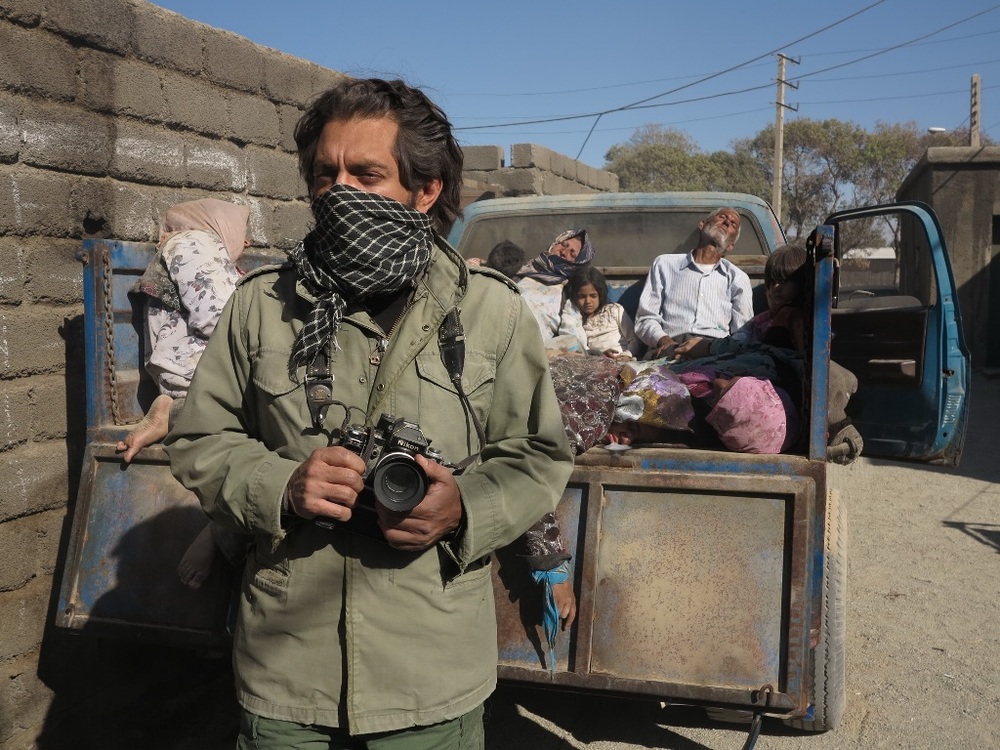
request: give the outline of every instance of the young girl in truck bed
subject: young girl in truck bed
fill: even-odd
[[[602,272],[589,265],[574,272],[570,277],[566,287],[566,304],[578,310],[583,319],[583,328],[587,337],[586,346],[589,354],[601,355],[620,360],[633,360],[641,345],[635,335],[633,322],[623,307],[619,304],[608,301],[608,287],[606,279]]]

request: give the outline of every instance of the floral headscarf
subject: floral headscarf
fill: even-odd
[[[247,232],[247,225],[250,211],[249,207],[222,200],[210,198],[176,204],[167,210],[160,224],[159,248],[171,236],[178,232],[194,230],[212,231],[221,238],[226,248],[230,261],[235,263],[243,253]]]
[[[558,235],[548,249],[524,265],[516,274],[517,278],[532,278],[546,285],[551,285],[565,283],[574,271],[588,264],[593,260],[594,252],[586,229],[566,230]],[[580,238],[582,246],[581,250],[575,261],[570,261],[552,253],[552,248],[557,244],[572,238]]]

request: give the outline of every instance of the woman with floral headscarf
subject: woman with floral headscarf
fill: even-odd
[[[177,204],[167,210],[161,222],[156,256],[133,290],[143,294],[146,320],[146,368],[160,391],[144,417],[116,446],[126,464],[144,447],[163,439],[183,403],[199,360],[240,275],[235,264],[248,244],[246,239],[249,208],[217,199],[204,199]],[[195,540],[182,558],[178,571],[182,581],[191,588],[198,588],[210,572],[217,544],[228,556],[238,554],[242,543],[223,539],[213,532],[211,523]]]
[[[594,252],[586,229],[572,229],[558,235],[548,249],[524,265],[516,275],[518,288],[539,325],[543,340],[548,348],[586,353],[586,335],[581,314],[573,305],[564,305],[563,292],[566,283],[573,272],[588,265],[593,259]]]

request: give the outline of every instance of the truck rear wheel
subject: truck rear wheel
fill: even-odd
[[[842,719],[846,705],[845,654],[846,646],[847,544],[847,527],[838,492],[829,491],[826,512],[826,534],[824,546],[824,567],[822,581],[822,609],[818,643],[811,653],[813,680],[811,692],[813,719],[800,718],[784,720],[787,726],[807,731],[822,732],[836,728]]]

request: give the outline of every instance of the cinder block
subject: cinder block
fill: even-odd
[[[25,296],[25,266],[26,254],[24,238],[13,236],[0,236],[0,304],[20,304]]]
[[[263,149],[249,145],[245,150],[247,165],[247,190],[254,195],[285,200],[293,200],[305,197],[305,185],[298,175],[297,160],[294,155],[281,150]]]
[[[86,222],[91,226],[100,228],[98,235],[122,240],[148,241],[155,236],[158,224],[158,217],[152,196],[159,192],[154,187],[130,184],[108,179],[81,178],[72,188],[71,211],[79,226]]]
[[[0,166],[0,234],[15,234],[19,235],[38,234],[60,237],[72,236],[80,227],[72,222],[71,213],[68,209],[74,179],[66,175],[29,168]]]
[[[20,444],[24,444],[32,439],[31,416],[32,411],[30,394],[31,386],[29,377],[4,384],[4,388],[0,393],[0,449],[6,450]]]
[[[295,127],[304,112],[296,106],[292,106],[284,104],[276,104],[280,125],[280,137],[281,141],[280,146],[287,151],[294,153],[298,150],[294,138]]]
[[[183,185],[186,179],[185,144],[183,135],[178,132],[129,120],[121,119],[117,123],[114,141],[114,150],[109,170],[109,176],[129,181],[165,185]]]
[[[190,20],[171,11],[149,4],[145,4],[141,11],[134,15],[133,38],[133,52],[140,59],[148,61],[162,67],[174,69],[189,74],[199,74],[203,66],[203,47],[202,38],[204,25]]]
[[[22,143],[22,134],[19,126],[18,109],[18,101],[15,97],[3,95],[0,98],[0,162],[6,162],[11,163],[17,161]]]
[[[486,171],[504,168],[504,153],[501,146],[467,146],[462,148],[464,159],[463,171]]]
[[[185,145],[185,171],[187,184],[214,191],[227,191],[242,192],[246,186],[246,158],[242,150],[227,141],[199,138],[189,138]]]
[[[83,50],[81,54],[81,99],[87,108],[161,122],[165,118],[167,107],[158,71],[154,66],[95,50]]]
[[[6,378],[37,374],[63,372],[65,363],[65,345],[59,334],[66,310],[45,306],[22,306],[15,308],[0,308],[0,377]]]
[[[0,21],[0,79],[0,87],[21,92],[29,92],[57,100],[70,101],[76,94],[76,53],[72,46],[60,38],[41,29],[23,29],[7,21]]]
[[[268,232],[272,207],[272,201],[267,201],[248,196],[241,196],[237,202],[250,208],[250,213],[248,224],[248,237],[253,248],[266,247],[269,243]]]
[[[502,187],[505,194],[510,196],[519,195],[542,195],[543,179],[541,170],[524,168],[520,169],[506,168],[508,169],[497,170],[489,173],[489,181]]]
[[[549,149],[536,144],[513,144],[511,148],[511,166],[518,168],[536,168],[548,171],[552,169],[553,157],[558,155]]]
[[[131,40],[132,20],[137,7],[126,0],[73,0],[73,2],[62,2],[48,3],[41,25],[72,39],[81,40],[91,45],[123,54],[128,53]]]
[[[577,174],[576,166],[577,162],[573,159],[563,154],[552,152],[551,167],[552,173],[570,180],[576,180]]]
[[[204,73],[210,81],[245,92],[258,93],[263,90],[264,76],[264,50],[245,38],[228,31],[211,27],[205,27],[203,36],[204,52]]]
[[[291,201],[289,202],[275,202],[269,217],[263,213],[262,218],[268,222],[265,234],[267,246],[286,250],[294,246],[307,234],[313,223],[313,218],[307,202]]]
[[[112,155],[111,122],[106,117],[69,105],[26,101],[21,114],[24,142],[21,152],[21,162],[35,166],[56,168],[65,171],[87,174],[105,174]]]
[[[239,142],[276,147],[281,143],[281,129],[276,105],[266,99],[236,92],[231,92],[227,95],[229,116],[228,136]]]
[[[68,497],[67,456],[64,441],[47,441],[42,443],[30,443],[0,453],[0,521],[48,510],[65,508]]]
[[[223,137],[227,135],[228,116],[224,91],[218,87],[171,72],[164,72],[161,76],[165,101],[167,106],[167,122],[184,127],[203,134]]]
[[[311,65],[313,73],[312,84],[312,95],[308,97],[305,103],[311,102],[312,100],[350,76],[318,65]]]
[[[262,48],[260,50],[264,63],[263,92],[273,101],[290,105],[297,105],[308,101],[313,93],[313,65],[301,59],[273,50]]]
[[[49,712],[54,700],[54,692],[38,677],[38,650],[33,650],[8,660],[0,659],[0,680],[5,687],[0,693],[0,744],[6,748],[24,748],[37,747],[40,729],[50,717]],[[13,607],[15,599],[0,601],[0,610],[6,611]],[[40,581],[37,585],[43,588],[51,585],[51,581]]]
[[[543,181],[543,195],[572,195],[598,192],[594,189],[574,180],[570,180],[551,173],[545,173]]]
[[[74,257],[80,246],[78,241],[53,239],[32,238],[26,242],[25,268],[27,275],[27,287],[31,298],[36,302],[46,302],[60,304],[82,304],[83,293],[82,286],[82,264]]]
[[[0,584],[0,630],[4,634],[2,659],[21,656],[35,651],[39,648],[44,631],[47,607],[52,581],[52,576],[42,576],[25,585],[26,581],[17,586],[4,586],[8,564],[18,565],[18,561],[4,559],[12,556],[0,550],[0,559],[4,564],[4,570],[0,572],[0,576],[4,579]],[[6,543],[9,538],[16,545],[19,541],[19,532],[7,527],[19,522],[13,521],[3,525],[3,535]]]
[[[0,546],[0,591],[9,592],[22,587],[30,580],[40,573],[41,567],[38,556],[39,548],[38,540],[41,518],[46,513],[37,513],[6,521],[1,526],[4,544]],[[12,632],[1,626],[0,632],[5,632],[5,646],[7,641],[6,634]],[[4,621],[0,613],[0,624]],[[29,647],[35,647],[36,642]]]

